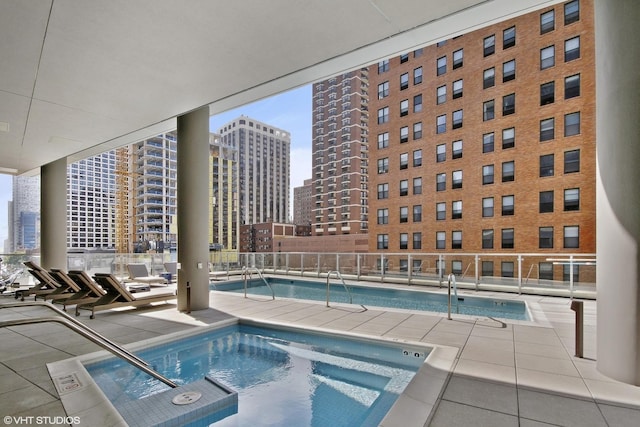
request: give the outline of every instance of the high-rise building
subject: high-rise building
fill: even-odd
[[[313,197],[312,193],[313,183],[313,179],[305,179],[302,186],[296,187],[294,189],[294,195],[293,210],[294,208],[293,221],[295,225],[310,225],[312,222],[312,215]]]
[[[372,189],[369,249],[373,252],[508,253],[595,253],[595,75],[593,2],[584,0],[555,5],[382,61],[370,67],[369,82],[378,95],[371,98],[370,107],[375,117],[369,127],[372,137],[370,185]],[[498,258],[482,259],[482,275],[513,275],[513,258],[502,263]],[[541,278],[560,277],[561,267],[543,259],[537,266]]]
[[[349,234],[366,233],[368,224],[368,148],[369,94],[368,69],[360,69],[313,84],[313,114],[312,123],[313,131],[312,164],[313,196],[312,231],[314,235]]]
[[[238,149],[225,143],[219,135],[210,134],[210,194],[211,200],[210,207],[210,219],[209,242],[213,245],[213,249],[237,249],[239,240],[238,191]]]
[[[223,126],[219,132],[223,144],[235,148],[238,153],[238,178],[239,202],[238,207],[240,224],[253,224],[269,222],[276,222],[285,223],[289,221],[290,165],[290,133],[246,116],[242,116]]]
[[[8,248],[9,252],[18,252],[35,249],[40,246],[39,224],[40,218],[40,176],[13,176],[12,201],[9,207],[9,241]]]

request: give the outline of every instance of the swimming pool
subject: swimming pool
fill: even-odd
[[[448,295],[423,291],[389,288],[371,287],[348,284],[349,294],[342,285],[334,282],[330,286],[330,300],[334,303],[349,303],[351,294],[351,303],[367,306],[385,307],[438,312],[444,313],[448,312]],[[452,295],[452,313],[479,316],[503,318],[517,320],[531,320],[525,303],[521,301],[515,301],[465,295],[457,297],[457,301]],[[302,280],[294,280],[287,278],[265,277],[277,297],[326,301],[326,282]],[[248,294],[271,296],[271,291],[260,278],[248,280]],[[210,288],[217,291],[244,292],[244,281],[231,281],[212,284]]]
[[[196,381],[207,375],[238,392],[238,412],[214,423],[214,427],[251,425],[332,427],[378,425],[426,359],[431,348],[404,344],[395,344],[312,332],[288,328],[284,329],[244,324],[237,324],[179,340],[138,352],[157,371],[180,385]],[[117,409],[133,399],[141,399],[163,391],[169,388],[118,359],[109,359],[85,366],[95,381]]]

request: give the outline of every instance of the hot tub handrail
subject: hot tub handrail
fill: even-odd
[[[349,303],[352,304],[352,295],[343,278],[339,271],[333,270],[334,271],[329,271],[327,274],[327,300],[326,304],[328,308],[329,307],[330,293],[329,288],[330,290],[330,282],[331,274],[335,273],[337,277],[341,280],[343,286],[349,297]]]
[[[260,271],[260,270],[255,267],[248,267],[244,266],[242,270],[242,275],[244,282],[244,297],[247,298],[247,274],[250,278],[251,276],[251,271],[253,271],[257,272],[259,276],[265,284],[271,291],[272,295],[272,299],[275,300],[275,293],[273,289],[269,283],[266,280]]]
[[[63,325],[99,346],[108,351],[114,355],[123,359],[135,367],[150,375],[156,379],[173,388],[179,387],[174,382],[168,379],[131,356],[119,346],[109,345],[95,334],[88,331],[71,322],[67,319],[60,317],[40,317],[36,318],[26,318],[3,321],[0,322],[0,328],[14,326],[41,323],[55,322]]]

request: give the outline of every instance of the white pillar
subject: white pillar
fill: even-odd
[[[178,273],[178,309],[182,311],[187,310],[187,282],[190,286],[190,310],[197,310],[209,308],[209,279],[208,272],[209,250],[208,234],[209,168],[209,109],[207,105],[177,118],[178,141],[177,146],[177,221],[178,261],[181,267]]]
[[[66,157],[41,166],[41,231],[41,258],[40,265],[46,269],[56,268],[67,270],[67,223],[66,219],[67,203],[67,162]]]
[[[597,208],[596,216],[597,230],[597,369],[606,375],[623,382],[640,386],[640,256],[638,244],[640,240],[640,139],[640,55],[637,25],[640,20],[640,3],[635,0],[595,0],[596,69],[596,106],[597,172],[596,192]]]

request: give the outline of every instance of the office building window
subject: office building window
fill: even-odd
[[[422,165],[422,151],[421,149],[419,150],[414,150],[413,153],[413,167],[418,167]]]
[[[572,150],[564,152],[564,173],[566,174],[571,173],[575,173],[580,171],[580,149],[576,150]]]
[[[508,228],[506,229],[502,229],[501,232],[501,247],[504,249],[513,249],[514,247],[514,229],[512,228]]]
[[[389,136],[388,131],[384,133],[378,134],[378,149],[388,148],[389,144]]]
[[[445,249],[446,247],[446,233],[443,231],[439,231],[437,232],[436,233],[436,249]]]
[[[446,131],[446,115],[441,115],[436,118],[436,125],[437,123],[436,132],[438,134],[445,133]]]
[[[422,122],[418,122],[413,124],[413,139],[416,140],[422,138]]]
[[[539,213],[549,213],[554,211],[554,191],[543,191],[539,193]]]
[[[409,102],[407,99],[400,101],[400,116],[402,117],[408,115],[409,111]]]
[[[578,36],[565,41],[565,62],[567,62],[580,58],[580,37]]]
[[[378,184],[377,189],[378,197],[377,197],[379,200],[384,199],[388,199],[389,191],[389,185],[388,183],[384,183],[382,184]]]
[[[452,188],[454,189],[458,189],[462,188],[463,183],[462,181],[462,177],[463,175],[462,170],[452,171]]]
[[[452,96],[453,100],[459,98],[463,96],[463,81],[461,78],[460,80],[454,81],[452,85],[453,89]]]
[[[494,119],[495,113],[494,104],[494,100],[488,100],[490,101],[485,101],[483,104],[483,121],[486,121]]]
[[[486,57],[494,53],[495,51],[495,35],[492,35],[485,38],[484,37],[483,46],[483,53],[484,57]]]
[[[493,67],[488,69],[484,70],[483,75],[483,89],[486,89],[495,85],[495,68]]]
[[[389,162],[388,158],[381,158],[383,159],[378,159],[378,174],[381,174],[388,173],[389,169]]]
[[[540,15],[540,34],[544,34],[551,31],[555,30],[555,12],[552,8],[552,10],[545,12]]]
[[[389,120],[389,107],[384,107],[378,110],[378,121],[377,119],[378,124],[383,124],[388,122]]]
[[[409,74],[407,73],[403,73],[400,77],[400,90],[404,90],[408,88],[409,86]]]
[[[440,173],[436,175],[436,191],[442,191],[446,190],[446,173]]]
[[[565,78],[565,99],[569,99],[571,98],[580,96],[580,74],[576,74]]]
[[[414,205],[413,208],[413,222],[421,222],[422,212],[422,205]]]
[[[444,162],[446,159],[446,144],[441,144],[436,146],[436,162]]]
[[[580,133],[580,112],[570,113],[565,115],[565,125],[564,136],[569,136],[576,135]]]
[[[502,261],[501,264],[501,277],[512,278],[514,277],[514,263],[510,261]]]
[[[462,217],[462,201],[458,200],[459,201],[453,201],[452,204],[452,219],[461,219]]]
[[[579,188],[574,188],[570,189],[564,189],[564,211],[575,211],[580,209],[580,192]]]
[[[564,24],[567,25],[576,22],[580,19],[580,15],[579,0],[575,0],[569,2],[564,5]]]
[[[408,222],[408,207],[404,206],[402,207],[400,207],[399,217],[399,221],[400,223],[404,223]]]
[[[458,140],[460,141],[454,141],[452,144],[452,159],[455,159],[462,158],[463,152],[463,144],[462,140]]]
[[[482,171],[483,176],[482,181],[483,185],[492,184],[494,183],[494,165],[487,165],[483,166]]]
[[[463,49],[460,49],[453,52],[453,64],[452,68],[455,69],[459,68],[463,66]]]
[[[404,250],[404,249],[408,249],[408,233],[400,233],[399,240],[399,249]]]
[[[540,68],[541,70],[549,68],[555,65],[555,47],[554,45],[541,49],[540,54]]]
[[[492,132],[483,135],[483,153],[493,152],[494,150],[494,133]]]
[[[388,209],[378,209],[377,212],[377,224],[381,225],[388,224],[389,218],[388,213]]]
[[[446,203],[442,202],[438,203],[436,203],[436,220],[445,220],[446,218]]]
[[[564,229],[563,241],[564,243],[564,248],[579,248],[579,226],[565,226]]]
[[[509,115],[515,113],[515,92],[514,94],[510,94],[503,97],[503,116]]]
[[[422,83],[423,77],[423,71],[422,67],[417,67],[419,68],[414,69],[413,76],[413,81],[414,85],[416,85]]]
[[[422,178],[420,177],[416,177],[418,178],[413,178],[413,194],[415,195],[422,194]]]
[[[445,102],[446,102],[446,89],[447,89],[446,85],[444,85],[437,88],[437,104],[441,104]]]
[[[503,162],[502,165],[502,182],[509,182],[514,181],[515,173],[515,166],[514,161],[510,161],[508,162]]]
[[[416,113],[422,111],[422,96],[420,93],[419,95],[415,95],[413,98],[413,112]]]
[[[404,126],[400,128],[400,143],[404,143],[408,142],[409,138],[409,130],[408,126]]]
[[[555,118],[545,119],[540,121],[540,142],[551,140],[555,138]]]
[[[452,113],[452,129],[457,129],[462,127],[463,125],[463,110],[457,110]]]
[[[482,249],[493,249],[494,247],[494,230],[492,229],[484,229],[486,230],[482,230]],[[486,274],[484,267],[484,261],[483,264],[483,275],[491,275],[493,274],[493,268],[491,268],[491,272],[488,274]],[[493,267],[493,264],[490,265]]]
[[[399,188],[400,196],[407,196],[408,194],[408,180],[401,180],[399,184]]]
[[[482,198],[482,217],[487,217],[485,218],[493,217],[494,215],[494,198],[492,197]]]
[[[387,81],[378,85],[378,99],[382,99],[388,96],[389,96],[389,82]]]
[[[506,49],[511,47],[515,45],[516,43],[516,27],[514,26],[509,28],[508,28],[503,31],[503,49]]]
[[[504,149],[513,148],[515,145],[515,128],[506,128],[508,129],[503,129],[502,134],[502,148]]]
[[[514,196],[512,195],[508,195],[506,196],[502,196],[502,216],[513,216],[514,214]]]
[[[539,176],[542,177],[554,176],[554,154],[548,154],[546,155],[541,155],[539,159]]]
[[[452,231],[452,249],[462,249],[462,231]]]
[[[377,249],[388,249],[388,234],[378,234],[377,237]]]
[[[378,74],[381,74],[385,72],[389,71],[389,60],[384,60],[379,62],[378,63]]]
[[[507,82],[511,80],[514,80],[516,76],[516,64],[515,59],[503,63],[503,82]]]
[[[400,156],[400,164],[399,166],[401,170],[409,168],[408,167],[408,153],[401,153]]]
[[[552,81],[547,83],[540,85],[540,104],[541,106],[549,104],[554,102],[555,98],[555,82]]]
[[[446,56],[444,56],[437,59],[437,75],[439,76],[445,74],[447,69],[447,60]]]
[[[414,232],[412,238],[413,236],[413,244],[412,248],[415,249],[421,249],[422,247],[422,233],[420,232]],[[417,260],[414,260],[414,264],[415,262]]]
[[[400,57],[400,62],[401,64],[407,62],[409,59],[409,54],[402,54]]]

